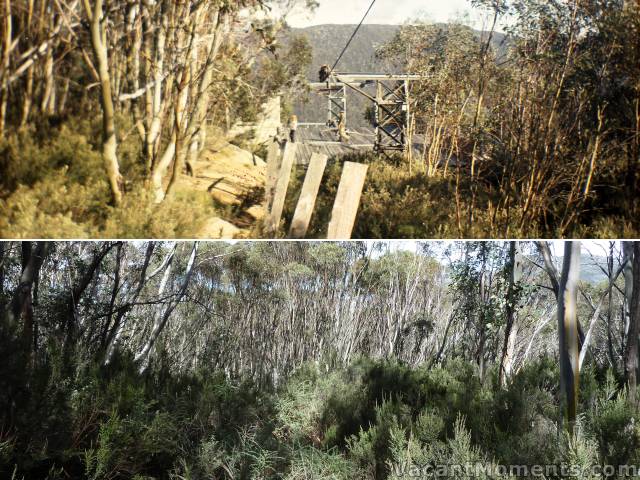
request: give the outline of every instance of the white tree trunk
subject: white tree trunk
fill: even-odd
[[[558,310],[559,350],[560,360],[560,383],[563,406],[570,431],[571,432],[576,419],[579,388],[579,343],[577,309],[577,302],[578,284],[580,276],[580,263],[581,247],[580,242],[565,242],[562,274],[559,283]]]
[[[147,367],[149,355],[152,348],[155,344],[159,336],[165,328],[171,314],[175,308],[181,301],[185,294],[192,274],[197,252],[198,242],[194,242],[191,253],[185,271],[182,283],[178,292],[176,299],[169,302],[161,315],[156,316],[152,330],[146,342],[141,350],[135,358],[135,362],[139,364],[139,369],[142,374]],[[171,264],[169,264],[162,279],[159,290],[163,292],[167,283]]]
[[[100,81],[103,119],[103,158],[112,194],[114,205],[119,206],[122,200],[122,195],[120,186],[122,182],[117,154],[117,142],[115,128],[115,117],[108,58],[106,26],[103,16],[103,0],[96,0],[93,9],[88,0],[84,0],[85,11],[90,21],[91,43],[98,66],[98,73]]]

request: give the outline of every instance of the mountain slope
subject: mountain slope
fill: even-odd
[[[391,40],[400,28],[396,25],[363,25],[345,54],[336,68],[337,71],[365,72],[377,72],[382,65],[375,58],[375,53],[378,48]],[[314,51],[312,64],[309,71],[309,78],[315,81],[320,67],[324,64],[333,65],[355,29],[356,25],[321,25],[300,29],[292,29],[292,35],[304,35],[309,41]]]
[[[400,25],[377,25],[373,24],[362,26],[337,66],[335,71],[342,72],[375,73],[411,73],[409,72],[393,72],[387,71],[385,65],[374,57],[377,49],[392,40],[401,27]],[[318,72],[321,66],[327,64],[332,67],[355,29],[357,25],[332,25],[320,25],[299,29],[291,29],[288,35],[293,36],[299,35],[307,38],[313,49],[313,59],[307,73],[307,78],[311,81],[318,81]],[[311,122],[325,122],[327,116],[325,99],[311,93],[308,105],[299,104],[295,105],[295,110],[302,121]],[[360,127],[369,126],[364,117],[365,108],[371,103],[364,98],[352,92],[348,92],[348,122],[351,127]],[[504,52],[505,38],[504,34],[494,34],[493,47]],[[479,39],[487,33],[476,32]]]

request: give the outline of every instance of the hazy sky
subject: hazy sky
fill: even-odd
[[[468,0],[377,0],[365,23],[374,24],[400,24],[409,19],[419,18],[436,22],[445,22],[457,18],[466,13],[470,14],[470,20],[464,22],[476,25],[483,23],[479,20],[479,12],[473,9]],[[293,14],[288,20],[293,27],[303,27],[321,24],[358,24],[372,0],[319,0],[320,5],[314,14],[302,13]]]
[[[417,251],[419,248],[419,243],[430,243],[436,252],[443,252],[449,245],[457,243],[462,243],[462,241],[452,240],[437,240],[425,242],[421,242],[410,240],[388,240],[384,242],[390,245],[392,250],[402,250]],[[582,249],[582,253],[585,257],[589,257],[589,254],[599,257],[606,256],[609,246],[609,241],[599,240],[588,240],[581,242]],[[551,240],[551,246],[552,254],[556,257],[562,257],[564,249],[564,240]],[[592,260],[587,260],[582,264],[590,264]],[[618,250],[620,248],[619,241],[616,241]],[[373,241],[367,241],[367,243],[373,243]]]

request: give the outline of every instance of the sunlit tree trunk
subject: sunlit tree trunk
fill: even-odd
[[[85,11],[90,23],[90,33],[91,43],[97,65],[100,83],[103,120],[103,158],[112,195],[112,200],[117,207],[122,201],[121,185],[122,181],[117,154],[117,141],[115,127],[115,114],[108,59],[108,48],[106,28],[106,20],[103,15],[103,0],[96,0],[92,8],[89,0],[83,0]]]
[[[565,242],[563,266],[559,284],[558,309],[558,319],[561,389],[562,401],[565,412],[569,430],[572,431],[576,420],[579,389],[579,358],[580,354],[577,313],[577,302],[578,284],[580,276],[580,263],[581,247],[580,242]]]
[[[43,114],[50,115],[55,114],[55,95],[54,72],[54,68],[53,53],[51,48],[49,48],[46,53],[44,69],[44,88],[41,101],[40,109]]]
[[[623,260],[623,275],[625,284],[624,289],[623,307],[624,333],[624,337],[628,342],[631,323],[631,304],[634,287],[633,257],[634,251],[633,242],[622,242]]]
[[[164,71],[166,38],[168,27],[168,15],[166,11],[166,2],[162,0],[160,11],[160,23],[157,27],[157,33],[150,39],[145,42],[147,57],[151,55],[151,44],[153,44],[153,52],[154,56],[153,61],[147,58],[146,62],[146,70],[148,74],[153,74],[153,88],[148,91],[147,98],[147,113],[148,121],[146,131],[147,135],[145,141],[146,165],[149,172],[156,169],[157,154],[159,138],[162,125],[163,95],[167,95],[163,88],[165,76]]]
[[[2,47],[3,46],[1,62],[0,77],[1,84],[0,87],[0,137],[4,135],[6,121],[8,101],[8,79],[10,64],[10,59],[12,43],[12,19],[11,0],[4,0],[3,5],[4,15]]]
[[[580,276],[580,263],[581,247],[580,242],[567,241],[564,245],[563,267],[560,277],[553,263],[549,246],[546,242],[538,242],[537,246],[544,260],[545,268],[557,300],[557,310],[559,349],[561,406],[562,416],[566,420],[568,430],[572,433],[577,413],[577,406],[579,390],[580,336],[577,312],[577,302],[578,284]]]
[[[217,10],[213,17],[212,22],[215,26],[206,53],[206,59],[201,71],[200,78],[195,87],[196,91],[194,95],[195,101],[194,111],[189,120],[188,131],[188,138],[190,141],[190,167],[193,172],[194,166],[194,162],[197,158],[197,154],[204,148],[204,140],[206,133],[204,129],[206,114],[210,99],[209,89],[211,88],[214,70],[214,66],[224,38],[228,31],[229,25],[229,16]]]
[[[609,278],[608,287],[607,327],[607,349],[610,363],[614,372],[617,376],[618,369],[617,367],[618,363],[617,356],[614,350],[613,341],[612,323],[613,321],[613,289],[614,283],[612,280],[613,275],[614,251],[615,242],[610,242],[609,247],[609,253],[607,259],[607,269]]]
[[[30,114],[33,101],[33,88],[34,80],[33,66],[28,68],[23,102],[20,123],[20,127],[24,127],[27,123],[29,119]]]

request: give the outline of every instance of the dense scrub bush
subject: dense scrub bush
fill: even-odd
[[[348,479],[399,479],[419,466],[480,463],[487,468],[503,465],[559,465],[563,463],[585,467],[598,464],[637,464],[640,456],[640,432],[636,410],[631,407],[624,392],[619,392],[612,376],[592,376],[594,384],[588,387],[596,398],[585,399],[575,438],[559,436],[557,423],[557,368],[552,359],[543,358],[524,367],[506,388],[498,388],[493,373],[480,382],[472,365],[456,360],[437,367],[410,368],[396,362],[360,359],[347,368],[329,372],[313,364],[297,370],[277,391],[258,390],[250,383],[227,380],[223,374],[204,370],[190,374],[175,374],[161,367],[141,375],[131,357],[117,356],[109,366],[79,365],[74,374],[63,368],[56,353],[29,368],[9,344],[2,342],[2,358],[10,359],[0,366],[2,421],[0,432],[0,475],[9,478],[15,472],[15,478],[166,479],[286,479],[291,480]],[[441,478],[466,478],[459,471]],[[487,475],[474,478],[509,478],[508,475]]]
[[[175,191],[172,197],[167,199],[159,205],[155,204],[153,200],[153,194],[145,188],[140,187],[130,193],[125,197],[122,207],[115,209],[110,209],[110,214],[103,223],[98,235],[103,238],[185,238],[197,236],[204,223],[208,218],[216,216],[216,211],[209,195],[205,192],[182,189]]]
[[[325,480],[344,479],[363,480],[367,477],[351,462],[342,455],[334,450],[328,451],[319,450],[311,447],[304,447],[294,452],[288,472],[284,478],[286,480]]]
[[[637,465],[640,461],[640,427],[637,413],[628,401],[626,391],[617,392],[614,381],[612,376],[608,376],[606,385],[598,394],[598,398],[590,416],[590,429],[598,444],[604,463],[613,465],[624,464]]]
[[[455,216],[455,203],[442,202],[442,198],[453,198],[453,186],[444,180],[430,179],[420,173],[409,174],[408,167],[399,165],[398,161],[379,158],[370,153],[348,155],[331,161],[327,166],[308,233],[308,238],[326,238],[327,229],[343,167],[343,162],[350,161],[368,164],[369,169],[352,238],[449,238],[458,237]],[[293,176],[285,208],[284,218],[290,223],[296,205],[306,170],[302,167],[297,167]]]

